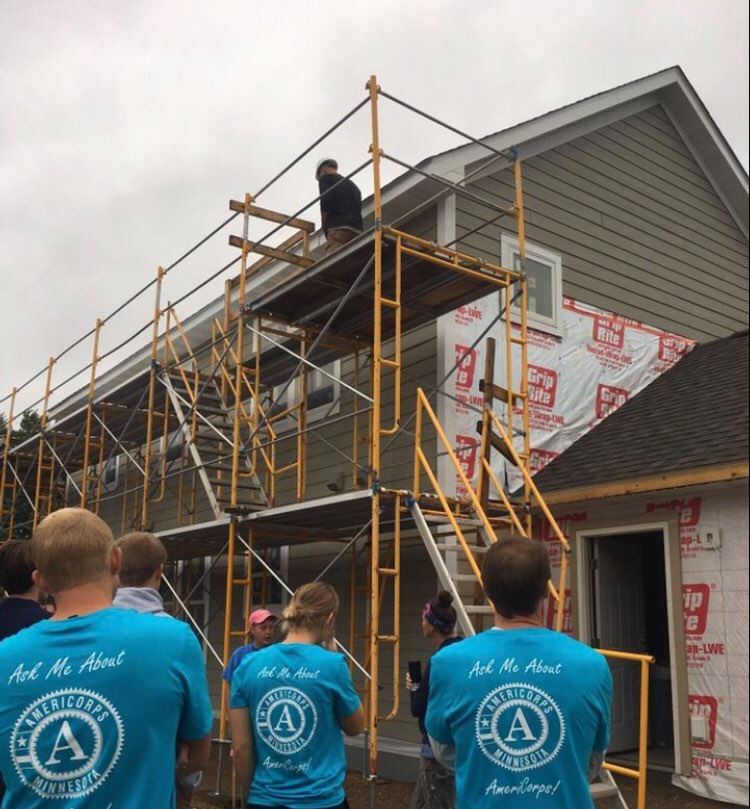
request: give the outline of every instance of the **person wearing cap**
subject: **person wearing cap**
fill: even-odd
[[[322,228],[326,238],[325,252],[332,252],[352,240],[362,232],[361,191],[353,181],[338,174],[338,164],[334,158],[325,158],[317,163],[316,172],[320,195],[321,217]]]
[[[248,620],[248,634],[251,639],[250,643],[235,650],[231,656],[222,676],[225,681],[231,684],[233,674],[239,665],[246,656],[266,648],[272,644],[277,620],[276,616],[266,609],[258,609],[251,613]]]

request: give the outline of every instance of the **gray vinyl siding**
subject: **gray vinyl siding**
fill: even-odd
[[[342,471],[345,475],[345,489],[352,488],[352,462],[335,450],[351,458],[353,454],[353,420],[349,418],[327,425],[325,420],[311,423],[315,431],[308,434],[307,445],[307,483],[306,500],[331,494],[326,484],[337,479]],[[408,422],[414,413],[417,387],[429,388],[435,385],[437,377],[436,342],[436,325],[433,321],[403,336],[402,349],[403,372],[401,398],[401,424]],[[388,488],[411,488],[411,472],[414,454],[414,440],[410,432],[401,432],[395,439],[388,437],[382,438],[381,483]],[[382,406],[382,423],[388,426],[393,425],[394,403],[393,373],[388,370],[384,375]],[[295,475],[291,472],[279,479],[277,486],[277,504],[294,501]],[[354,393],[342,387],[340,409],[332,418],[337,418],[353,412]],[[280,467],[294,459],[294,440],[282,444],[277,452],[277,463]],[[353,360],[347,359],[342,362],[342,381],[353,385]],[[429,436],[423,447],[429,458],[434,456],[434,437]],[[367,417],[360,414],[359,436],[368,434]],[[367,464],[367,446],[364,442],[359,448],[359,464]],[[383,356],[391,356],[393,349],[392,340],[383,344]],[[360,409],[369,407],[367,401],[360,399]],[[365,385],[363,391],[369,395],[369,386]],[[368,370],[361,374],[366,378]]]
[[[522,168],[527,240],[556,252],[562,257],[564,294],[586,303],[695,339],[704,340],[724,336],[748,326],[748,243],[660,106],[652,108],[526,160]],[[515,221],[509,217],[462,240],[463,249],[498,260],[501,231],[515,233]],[[492,200],[513,201],[513,176],[507,171],[488,176],[471,185],[471,190]],[[460,237],[493,215],[487,208],[459,196],[457,203],[457,232]]]

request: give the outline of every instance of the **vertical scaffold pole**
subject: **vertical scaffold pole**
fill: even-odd
[[[36,528],[40,518],[40,511],[42,496],[42,474],[44,470],[45,444],[45,431],[48,419],[48,409],[51,386],[52,371],[55,361],[54,357],[49,357],[45,385],[45,391],[40,422],[40,432],[37,463],[35,496],[34,494],[34,509],[32,527]],[[52,491],[50,486],[47,512],[51,511],[52,505]],[[50,477],[54,477],[54,457],[51,461],[52,465],[50,472]]]
[[[100,333],[102,324],[101,319],[97,319],[95,325],[88,398],[88,403],[85,428],[81,496],[81,508],[87,508],[87,501],[91,442],[95,385]]]
[[[11,391],[9,408],[6,423],[2,460],[2,468],[0,471],[0,518],[2,518],[4,512],[5,496],[5,491],[8,484],[7,477],[7,470],[14,416],[15,401],[18,389],[14,386]],[[11,509],[14,507],[11,503]]]
[[[514,164],[515,194],[515,207],[517,218],[519,252],[522,272],[520,308],[521,312],[520,325],[521,332],[520,337],[521,362],[520,385],[522,412],[523,449],[522,458],[528,467],[531,453],[528,394],[528,353],[527,349],[528,325],[527,319],[528,307],[528,286],[526,272],[525,217],[523,195],[521,161],[517,158]],[[531,536],[532,524],[531,501],[531,492],[527,482],[524,482],[524,501],[527,506],[525,518],[525,526],[528,536]],[[512,408],[512,401],[508,406]]]
[[[368,711],[369,751],[370,778],[373,784],[377,773],[379,661],[378,637],[379,633],[379,592],[380,502],[381,498],[379,490],[380,478],[381,425],[382,319],[382,216],[380,165],[381,154],[378,125],[378,95],[379,89],[375,75],[371,75],[366,87],[370,96],[372,139],[370,150],[372,157],[373,179],[374,244],[373,331],[372,360],[372,425],[370,454],[373,486],[372,507],[370,570],[370,630],[369,647],[370,671]]]
[[[144,467],[143,496],[141,515],[141,530],[146,531],[148,522],[148,513],[151,478],[154,409],[157,378],[158,342],[159,327],[161,315],[161,293],[164,274],[164,269],[160,266],[157,271],[157,278],[153,319],[150,362],[151,360],[147,412],[147,424]]]
[[[237,306],[236,352],[235,361],[233,431],[232,467],[230,489],[230,506],[232,513],[227,548],[227,564],[223,645],[223,663],[226,668],[231,654],[232,630],[232,614],[235,579],[234,571],[237,528],[236,509],[238,498],[238,483],[240,459],[244,343],[244,329],[247,261],[249,250],[248,240],[249,232],[249,211],[253,197],[247,192],[244,199],[244,212],[242,246]],[[228,699],[227,683],[222,678],[222,692],[220,726],[220,738],[226,738]],[[227,327],[227,339],[229,336],[229,321]]]

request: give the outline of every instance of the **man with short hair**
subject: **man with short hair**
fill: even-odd
[[[352,240],[362,232],[361,192],[353,181],[338,174],[338,164],[334,158],[326,158],[318,162],[316,169],[316,177],[319,186],[322,228],[326,237],[325,252],[332,252]]]
[[[0,545],[0,587],[7,593],[7,597],[0,602],[0,641],[22,630],[50,616],[39,603],[41,595],[40,590],[33,580],[33,573],[36,568],[32,558],[30,541],[26,540],[11,540]]]
[[[230,684],[235,670],[246,656],[267,647],[272,644],[277,621],[276,616],[266,609],[259,609],[252,612],[249,617],[247,629],[250,640],[249,644],[240,647],[233,652],[225,669],[222,676],[225,681]]]
[[[120,585],[114,597],[113,605],[120,609],[133,609],[138,612],[158,616],[170,617],[164,608],[164,603],[159,589],[168,555],[164,545],[153,533],[143,532],[132,532],[122,536],[115,544],[121,551],[122,556],[119,577]],[[194,772],[181,772],[176,783],[178,809],[190,809],[194,794],[202,780],[202,770]]]
[[[436,756],[444,765],[456,769],[457,809],[480,809],[501,804],[506,809],[593,807],[588,784],[589,773],[599,768],[610,737],[611,675],[605,658],[594,650],[562,634],[545,628],[543,618],[550,567],[546,548],[538,541],[515,538],[497,542],[488,549],[481,569],[484,589],[495,610],[495,627],[440,651],[432,658],[431,695],[425,724]]]
[[[186,769],[202,768],[209,758],[212,715],[202,654],[196,638],[186,624],[111,608],[122,556],[107,525],[90,511],[69,507],[50,514],[35,529],[31,548],[38,569],[33,573],[36,585],[56,596],[56,615],[0,643],[0,739],[0,771],[7,786],[6,806],[45,809],[58,799],[78,809],[174,807],[175,783],[173,767],[164,765],[177,759],[177,740],[186,745]]]
[[[157,615],[167,615],[159,589],[167,556],[167,552],[162,542],[153,534],[145,532],[131,532],[117,540],[116,545],[121,551],[122,559],[119,576],[120,585],[113,600],[114,606],[123,609],[134,609],[139,612]]]

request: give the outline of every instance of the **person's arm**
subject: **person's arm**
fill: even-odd
[[[438,761],[448,769],[453,770],[455,758],[455,745],[452,733],[449,714],[451,702],[449,692],[450,679],[448,671],[443,668],[440,652],[431,659],[430,691],[425,720],[425,726],[433,753]]]
[[[596,777],[604,761],[605,753],[610,741],[611,698],[612,692],[612,681],[610,668],[606,658],[600,656],[601,664],[600,677],[597,690],[599,707],[598,723],[589,764],[589,776],[590,780]]]
[[[416,718],[424,720],[427,710],[429,695],[430,662],[428,662],[425,667],[422,680],[417,687],[411,690],[411,714]]]
[[[185,776],[197,771],[202,770],[207,764],[210,758],[211,748],[211,736],[210,733],[200,739],[180,742],[179,746],[178,765],[178,776]]]
[[[349,716],[341,718],[339,721],[342,729],[346,735],[351,737],[356,736],[363,732],[365,727],[365,719],[364,710],[360,702],[359,708],[354,713]]]
[[[356,691],[348,668],[342,656],[337,654],[338,658],[332,679],[332,686],[334,690],[334,708],[338,722],[344,733],[349,736],[355,736],[363,732],[365,725],[364,711],[359,696]]]
[[[182,668],[181,673],[185,691],[183,706],[178,729],[178,742],[182,743],[182,754],[181,759],[185,762],[184,766],[186,773],[202,769],[209,761],[211,749],[211,731],[213,724],[213,713],[209,695],[205,667],[201,650],[195,635],[184,624],[185,642],[184,652],[181,658]]]
[[[321,226],[327,234],[327,221],[336,208],[334,198],[336,194],[336,189],[333,189],[339,178],[335,175],[325,174],[320,177],[318,182],[319,186],[321,215]]]
[[[436,740],[432,736],[428,735],[431,749],[437,761],[448,770],[455,771],[455,746],[444,744]]]
[[[240,783],[243,797],[248,795],[254,772],[254,755],[252,731],[250,721],[249,708],[231,708],[230,716],[232,739],[232,748],[234,764]]]

